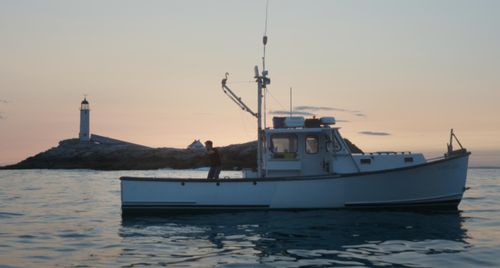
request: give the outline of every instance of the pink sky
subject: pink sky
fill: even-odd
[[[13,163],[57,145],[59,140],[78,137],[79,103],[87,93],[91,108],[91,132],[154,147],[185,147],[195,139],[212,139],[218,146],[255,140],[255,120],[240,110],[222,94],[220,82],[226,72],[230,73],[230,85],[251,107],[255,107],[255,84],[247,82],[252,79],[254,65],[260,63],[265,1],[160,1],[156,2],[100,1],[1,1],[0,6],[0,117],[0,164]],[[268,62],[272,82],[270,90],[274,98],[268,98],[268,110],[287,110],[289,87],[294,87],[294,105],[338,108],[343,110],[318,112],[318,116],[331,115],[348,122],[339,123],[344,135],[366,151],[396,150],[403,151],[444,152],[450,128],[454,128],[462,143],[473,152],[472,165],[500,165],[500,61],[499,2],[495,1],[376,1],[276,1],[270,3]],[[361,132],[386,132],[387,136],[366,135]]]

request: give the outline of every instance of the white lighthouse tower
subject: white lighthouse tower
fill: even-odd
[[[80,128],[79,137],[80,141],[89,141],[90,139],[90,126],[89,128],[90,120],[90,113],[89,104],[85,97],[83,101],[81,102],[80,115]]]

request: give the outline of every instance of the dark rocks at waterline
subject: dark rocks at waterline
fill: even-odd
[[[150,148],[133,144],[104,144],[92,142],[82,142],[77,139],[68,139],[60,142],[58,146],[28,158],[16,164],[3,167],[3,169],[86,169],[109,170],[143,170],[167,168],[180,169],[190,169],[208,166],[208,160],[205,151],[195,151],[187,149],[165,148]],[[256,167],[257,141],[240,144],[232,145],[219,148],[223,169],[228,170]],[[346,142],[353,152],[362,152],[353,144],[346,139]]]
[[[195,151],[187,149],[165,148],[150,148],[133,144],[104,144],[92,142],[82,142],[77,139],[68,139],[60,142],[58,146],[28,158],[16,164],[3,167],[5,169],[86,169],[109,170],[143,170],[167,168],[180,169],[188,169],[208,166],[208,160],[204,151]],[[250,142],[241,144],[225,146],[220,148],[220,151],[224,169],[254,168],[256,164],[256,142]]]

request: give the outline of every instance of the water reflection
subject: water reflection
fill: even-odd
[[[181,215],[160,218],[150,217],[123,217],[119,234],[125,246],[121,255],[138,257],[143,264],[145,256],[149,265],[189,265],[200,262],[204,265],[263,264],[263,265],[295,267],[304,266],[382,266],[393,265],[411,267],[422,266],[421,256],[459,253],[469,246],[466,241],[467,232],[463,226],[464,218],[459,211],[441,212],[394,212],[372,211],[325,211],[279,212],[253,212]],[[440,261],[435,258],[425,258],[429,261]]]

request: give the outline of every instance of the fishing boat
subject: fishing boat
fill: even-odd
[[[264,52],[262,73],[256,65],[254,78],[257,84],[257,112],[253,112],[228,85],[228,73],[222,81],[222,89],[240,108],[248,112],[257,119],[257,170],[243,170],[242,178],[208,179],[121,177],[121,206],[123,214],[178,211],[221,210],[289,210],[312,209],[365,208],[438,207],[457,208],[466,189],[466,179],[470,152],[463,148],[455,134],[451,131],[447,150],[442,157],[426,159],[422,153],[397,152],[355,153],[341,135],[334,117],[308,118],[293,116],[273,118],[273,127],[263,127],[262,120],[263,92],[270,83],[268,72],[265,68],[265,50],[268,36],[263,35]],[[455,139],[461,148],[454,150],[453,145]]]

